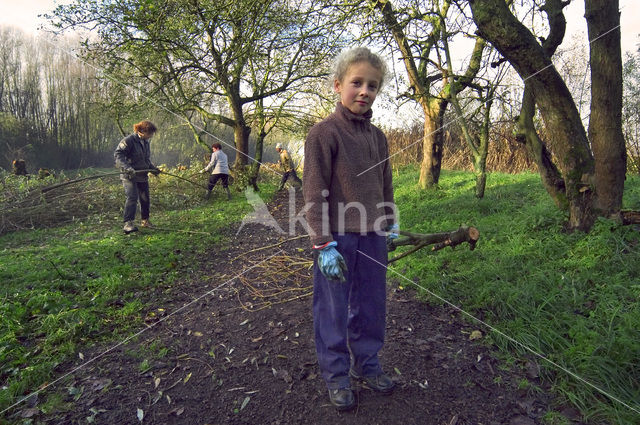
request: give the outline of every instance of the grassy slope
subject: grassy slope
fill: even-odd
[[[408,168],[395,178],[396,198],[401,214],[401,228],[426,233],[456,229],[461,224],[475,225],[481,231],[481,239],[475,252],[462,247],[430,253],[426,249],[394,264],[389,280],[402,287],[414,280],[420,287],[418,292],[431,302],[441,302],[426,290],[482,318],[507,335],[638,409],[640,370],[637,360],[640,356],[640,278],[640,238],[637,230],[600,220],[589,235],[561,233],[562,217],[542,188],[536,174],[489,175],[486,197],[480,201],[473,196],[474,176],[464,172],[444,172],[438,190],[423,192],[416,190],[417,170]],[[142,326],[145,293],[170,286],[176,277],[197,271],[199,254],[214,246],[219,249],[229,242],[216,237],[216,230],[241,219],[250,208],[239,194],[230,205],[219,200],[205,206],[176,200],[167,186],[176,183],[167,178],[166,186],[151,189],[158,205],[152,216],[157,226],[211,233],[151,232],[127,238],[121,235],[119,218],[113,213],[94,217],[77,224],[45,230],[17,232],[0,237],[0,365],[0,411],[21,395],[52,379],[52,368],[84,345],[132,333]],[[594,422],[637,423],[640,414],[607,397],[596,394],[590,386],[538,358],[544,373],[554,384],[554,389],[580,407]],[[487,336],[485,340],[507,349],[507,360],[515,361],[528,351],[478,324]],[[640,209],[640,178],[628,179],[625,202],[626,208]],[[274,187],[268,186],[263,195],[270,195]],[[190,200],[198,196],[195,191],[186,195]]]
[[[219,230],[228,228],[229,222],[240,221],[251,208],[240,194],[235,194],[232,202],[225,202],[219,188],[214,193],[213,199],[204,206],[201,200],[205,190],[186,184],[177,185],[176,179],[165,178],[152,182],[152,220],[156,226],[176,231],[147,230],[126,236],[121,233],[122,220],[117,211],[123,202],[122,191],[116,176],[101,196],[110,196],[117,191],[117,206],[112,205],[112,210],[69,225],[48,229],[15,232],[0,236],[0,353],[0,411],[16,401],[20,395],[32,392],[45,382],[53,380],[52,369],[69,356],[74,356],[80,347],[101,341],[117,339],[139,330],[143,324],[144,300],[155,291],[168,289],[176,279],[198,271],[198,260],[207,249],[219,249],[231,242],[219,236]],[[91,182],[89,190],[109,185],[104,179]],[[77,204],[96,205],[96,198],[78,200]],[[273,192],[273,187],[266,187],[262,196],[268,198]]]
[[[444,172],[439,190],[421,193],[415,188],[416,174],[406,172],[396,178],[396,200],[401,212],[401,228],[424,233],[454,230],[461,224],[475,225],[480,231],[481,239],[475,252],[462,247],[432,254],[425,251],[401,260],[393,268],[408,278],[393,278],[402,286],[415,279],[424,298],[438,302],[429,291],[485,320],[507,335],[631,406],[632,410],[597,393],[587,384],[545,361],[538,359],[544,374],[554,382],[554,389],[579,406],[581,411],[595,422],[602,420],[608,423],[631,424],[640,422],[640,366],[640,330],[640,235],[637,228],[618,226],[608,220],[600,220],[589,235],[561,233],[561,226],[564,218],[541,187],[538,176],[533,174],[508,175],[492,174],[488,179],[486,197],[480,200],[473,197],[474,180],[471,174],[462,172]],[[640,179],[634,175],[628,179],[624,202],[626,208],[640,209]],[[479,325],[497,345],[528,354],[528,350]]]

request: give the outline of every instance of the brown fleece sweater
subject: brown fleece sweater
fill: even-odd
[[[381,230],[395,222],[393,198],[392,176],[387,139],[380,129],[370,123],[371,111],[363,115],[356,115],[338,102],[335,112],[311,128],[306,139],[305,146],[303,180],[303,190],[305,201],[305,214],[312,243],[318,245],[333,240],[332,232],[347,232],[362,233]]]

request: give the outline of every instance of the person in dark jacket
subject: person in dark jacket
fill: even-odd
[[[152,227],[149,220],[150,206],[148,171],[157,176],[161,171],[150,161],[150,140],[157,130],[156,126],[150,121],[144,120],[133,125],[134,132],[121,140],[114,153],[115,163],[122,170],[120,177],[124,187],[126,198],[123,215],[124,223],[123,231],[127,234],[139,230],[134,224],[135,215],[138,202],[140,203],[142,227]]]

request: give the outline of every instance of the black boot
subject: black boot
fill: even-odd
[[[229,187],[225,188],[227,195],[227,200],[230,201],[231,199],[231,194],[229,188],[227,188]]]
[[[364,387],[373,390],[382,394],[387,395],[392,393],[395,387],[395,382],[387,375],[383,373],[378,375],[370,376],[361,376],[354,371],[350,370],[349,374],[352,379],[359,381],[362,383]]]
[[[210,197],[211,193],[210,189],[209,192],[208,190],[204,198],[206,200],[208,200]]]
[[[355,405],[355,398],[353,392],[350,388],[343,388],[341,389],[329,389],[329,399],[332,405],[340,411],[344,411],[352,409]]]

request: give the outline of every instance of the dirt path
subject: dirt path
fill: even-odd
[[[433,307],[413,299],[412,291],[388,290],[387,341],[381,356],[385,369],[399,384],[392,396],[382,396],[365,389],[358,390],[358,408],[352,412],[338,413],[329,405],[324,384],[318,374],[313,343],[310,293],[312,282],[308,262],[310,257],[307,238],[290,240],[268,249],[257,249],[288,240],[262,226],[249,224],[243,228],[232,251],[213,252],[202,267],[149,302],[148,325],[155,324],[139,337],[75,373],[69,387],[82,389],[67,398],[73,410],[33,418],[35,423],[62,423],[137,424],[158,424],[438,424],[458,425],[501,424],[520,425],[539,424],[551,401],[544,393],[517,389],[524,376],[499,364],[492,352],[480,342],[468,339],[474,326],[463,322],[454,311],[446,307]],[[287,211],[287,194],[282,194],[269,208],[276,218],[283,219]],[[84,358],[88,359],[104,351],[104,346],[84,350]],[[74,365],[64,365],[60,372],[69,371]]]

